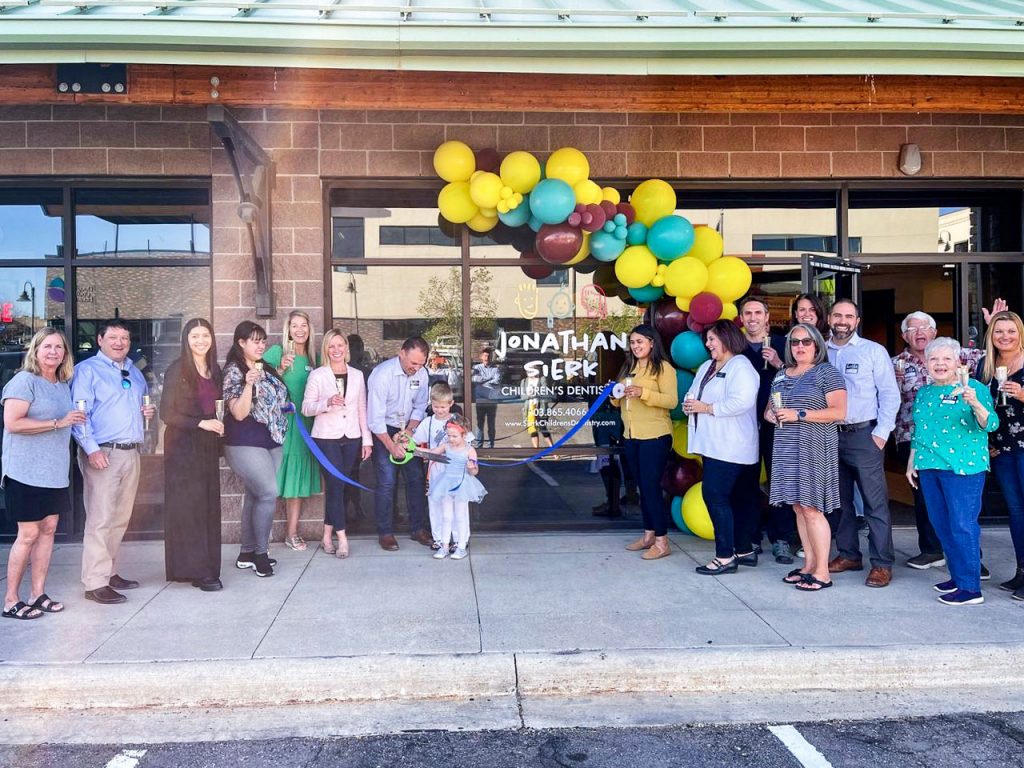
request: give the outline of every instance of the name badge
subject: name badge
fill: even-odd
[[[715,378],[719,379],[723,379],[727,377],[725,372],[720,372],[716,374]]]
[[[857,374],[859,371],[859,363],[847,363],[845,366],[845,373],[852,374]]]
[[[941,396],[941,404],[955,404],[959,402],[959,396],[950,394],[946,394]]]
[[[421,382],[419,379],[410,379],[409,386],[411,390],[415,391],[420,388]]]

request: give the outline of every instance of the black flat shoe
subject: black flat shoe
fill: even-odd
[[[738,565],[750,567],[756,567],[758,564],[758,553],[755,551],[750,553],[742,555],[737,555],[734,560]]]
[[[205,578],[191,581],[192,586],[197,588],[205,592],[212,592],[221,590],[223,586],[222,582],[216,578]]]
[[[695,567],[695,572],[701,575],[710,575],[714,576],[737,572],[738,568],[737,560],[735,558],[727,563],[724,563],[716,557],[709,564]]]

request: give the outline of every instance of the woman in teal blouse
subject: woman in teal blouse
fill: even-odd
[[[906,475],[911,486],[916,488],[919,480],[929,517],[942,544],[952,579],[933,586],[943,604],[954,606],[984,603],[980,585],[980,526],[978,522],[986,474],[989,468],[988,434],[999,427],[989,389],[975,380],[966,379],[966,370],[960,368],[960,345],[955,339],[941,337],[930,342],[925,349],[924,356],[928,372],[934,382],[919,389],[913,410],[915,428]]]

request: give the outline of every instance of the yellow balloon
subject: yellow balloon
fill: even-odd
[[[531,191],[541,178],[541,169],[539,161],[530,153],[523,151],[515,151],[506,156],[501,164],[499,173],[504,184],[520,194],[525,194]]]
[[[614,262],[614,267],[615,274],[620,283],[628,288],[639,288],[649,285],[656,274],[658,263],[656,258],[645,245],[638,245],[626,248],[623,252]]]
[[[499,219],[495,216],[487,216],[481,211],[467,222],[467,226],[474,231],[478,233],[484,233],[489,231],[497,225]]]
[[[438,198],[438,207],[443,217],[451,223],[465,223],[478,214],[479,208],[472,200],[470,196],[470,185],[466,180],[448,183],[440,192]]]
[[[564,147],[553,152],[545,164],[545,173],[547,178],[556,178],[564,181],[574,188],[580,182],[588,178],[590,170],[589,162],[586,157],[580,150],[570,147]]]
[[[591,234],[590,232],[584,232],[582,245],[576,255],[572,259],[565,263],[565,266],[570,266],[582,262],[589,254],[589,241]]]
[[[700,260],[687,256],[671,261],[665,272],[665,289],[670,295],[691,297],[705,290],[705,286],[708,281],[708,269]]]
[[[471,148],[461,141],[446,141],[435,150],[433,161],[436,174],[446,181],[453,182],[468,181],[475,171],[475,157]]]
[[[688,441],[687,422],[685,421],[678,421],[673,423],[672,438],[672,444],[674,452],[680,456],[691,459],[700,460],[699,456],[688,452]]]
[[[650,227],[658,220],[674,212],[676,205],[676,191],[666,182],[659,179],[651,179],[643,182],[636,188],[630,198],[630,202],[636,212],[637,220]]]
[[[602,192],[600,186],[595,182],[586,178],[574,186],[575,199],[577,203],[586,205],[591,204],[599,204],[602,200]]]
[[[724,302],[722,312],[720,315],[719,319],[732,320],[738,316],[738,309],[734,302]]]
[[[621,195],[617,189],[610,187],[604,187],[602,190],[602,200],[606,200],[611,202],[617,206],[621,201]]]
[[[751,285],[752,277],[750,268],[742,259],[733,256],[718,258],[707,267],[708,277],[706,286],[702,289],[717,294],[725,302],[732,302],[745,295]]]
[[[724,245],[722,236],[712,227],[704,225],[696,225],[694,229],[694,243],[685,255],[700,259],[707,266],[722,256]]]
[[[474,203],[481,208],[496,209],[498,204],[502,199],[501,194],[504,184],[498,175],[493,173],[478,171],[470,179],[470,195]]]
[[[683,498],[681,508],[683,520],[690,531],[700,538],[707,540],[714,540],[714,528],[702,494],[702,482],[698,482],[687,491]]]
[[[676,297],[676,301],[677,307],[681,310],[685,312],[689,312],[691,303],[692,297],[686,297],[680,296]]]

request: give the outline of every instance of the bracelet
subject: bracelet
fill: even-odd
[[[53,431],[56,431],[57,429],[57,419],[54,419],[53,422]]]

